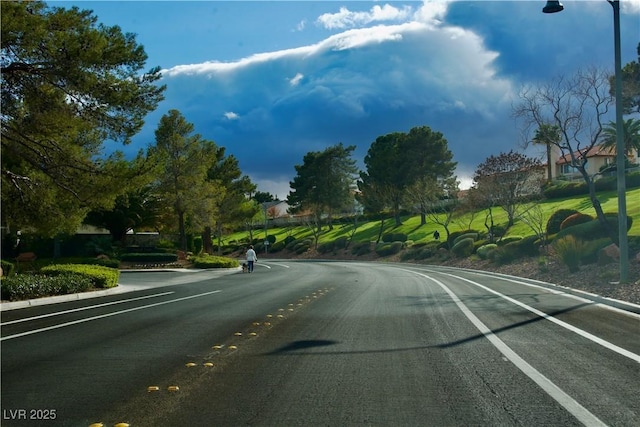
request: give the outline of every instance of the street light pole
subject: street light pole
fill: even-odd
[[[619,277],[620,283],[628,282],[629,268],[626,200],[625,161],[626,147],[624,140],[624,131],[622,115],[622,87],[621,64],[620,27],[620,4],[619,0],[606,0],[613,7],[614,27],[614,47],[615,63],[614,67],[615,77],[615,98],[616,120],[616,143],[617,187],[618,209],[618,245],[620,253],[619,268]],[[565,7],[558,1],[549,0],[543,10],[544,13],[553,13],[562,11]]]

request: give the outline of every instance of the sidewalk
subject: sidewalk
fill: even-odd
[[[175,280],[167,283],[155,284],[151,285],[147,283],[131,283],[131,281],[126,281],[129,283],[119,283],[116,287],[102,290],[40,298],[27,300],[0,303],[0,312],[30,307],[73,301],[93,298],[136,291],[185,283],[189,283],[190,280],[185,277],[186,280]],[[241,267],[236,268],[222,269],[158,269],[130,270],[120,270],[120,275],[130,275],[134,278],[136,273],[149,273],[174,272],[188,274],[200,274],[212,279],[241,271]]]

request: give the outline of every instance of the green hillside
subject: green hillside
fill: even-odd
[[[385,219],[384,232],[404,233],[415,243],[431,241],[433,233],[436,229],[444,238],[444,231],[443,227],[428,220],[426,225],[420,226],[420,217],[416,215],[403,218],[403,224],[397,228],[392,218]],[[545,223],[551,214],[560,209],[574,209],[586,214],[596,216],[588,196],[576,196],[571,198],[559,200],[545,200],[538,203],[541,209]],[[627,214],[634,220],[628,235],[640,238],[640,188],[627,190]],[[380,221],[365,222],[360,218],[354,237],[354,241],[376,241],[380,228]],[[275,237],[277,242],[281,242],[290,235],[298,239],[313,235],[307,227],[297,226],[284,228],[269,228],[266,233]],[[319,238],[320,243],[334,240],[339,237],[349,237],[353,231],[353,223],[343,224],[337,223],[331,231],[325,226]],[[599,193],[599,198],[605,213],[618,211],[616,191]],[[521,221],[516,220],[514,225],[507,232],[506,236],[525,236],[534,234],[532,230]],[[486,231],[484,224],[487,211],[480,211],[475,213],[471,228],[480,231]],[[449,224],[449,231],[453,233],[467,228],[471,216],[467,215]],[[225,237],[224,242],[248,242],[249,232],[241,231]],[[493,208],[494,225],[507,225],[507,214],[500,208]],[[254,238],[264,239],[265,233],[263,229],[257,229],[253,231]]]

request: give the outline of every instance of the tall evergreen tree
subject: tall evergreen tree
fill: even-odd
[[[171,110],[162,117],[155,133],[156,137],[155,153],[161,168],[156,185],[156,192],[160,197],[170,208],[167,217],[174,221],[179,234],[180,248],[184,250],[188,250],[187,239],[187,227],[191,227],[191,232],[208,224],[216,211],[216,205],[221,196],[220,186],[208,179],[208,168],[217,161],[218,149],[214,142],[203,139],[200,135],[193,133],[194,126],[185,119],[179,111]]]
[[[415,201],[431,198],[429,194],[417,194],[413,192],[432,192],[435,187],[425,183],[437,182],[452,178],[457,164],[452,161],[453,155],[449,149],[447,141],[440,132],[435,132],[426,126],[412,128],[408,133],[397,132],[378,137],[371,145],[364,160],[366,171],[361,172],[359,186],[361,191],[373,188],[378,189],[377,193],[385,197],[384,205],[392,211],[397,226],[401,224],[400,212],[403,202],[409,201],[412,207],[416,206],[421,215],[424,224],[425,220],[426,208]],[[415,185],[420,182],[426,184],[421,187]]]
[[[315,222],[320,228],[322,216],[326,214],[331,229],[333,215],[348,206],[353,198],[352,192],[358,170],[352,156],[355,146],[345,146],[340,143],[319,152],[308,152],[303,159],[303,164],[295,166],[297,174],[290,183],[291,190],[286,201],[290,205],[292,212],[310,210],[315,217]]]
[[[119,152],[107,157],[103,144],[106,139],[126,143],[142,128],[144,118],[161,101],[164,87],[157,84],[161,74],[158,67],[142,73],[147,56],[133,34],[123,33],[119,27],[99,24],[91,11],[50,7],[40,1],[1,1],[1,56],[0,63],[2,114],[1,120],[2,168],[2,216],[4,224],[16,227],[29,227],[51,235],[64,231],[74,231],[90,208],[112,208],[116,196],[126,190],[126,183],[137,184],[133,179],[140,171],[141,162],[127,163]]]

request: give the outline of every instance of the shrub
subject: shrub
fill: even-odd
[[[92,265],[96,265],[118,269],[120,262],[118,259],[105,258],[83,257],[75,257],[71,258],[67,258],[57,259],[56,262],[58,264],[75,264]]]
[[[293,236],[287,236],[286,238],[285,236],[284,243],[285,247],[286,247],[291,243],[295,241],[297,239]]]
[[[500,246],[504,246],[510,243],[518,241],[522,239],[522,237],[521,236],[517,236],[513,235],[515,236],[509,236],[502,239],[497,242],[498,245]]]
[[[474,240],[471,238],[465,238],[460,240],[453,246],[451,250],[456,257],[462,258],[467,257],[473,254],[474,246]]]
[[[66,294],[83,292],[93,288],[93,283],[91,278],[84,275],[76,274],[68,272],[54,276],[50,276],[41,274],[22,274],[4,278],[0,282],[0,292],[2,300],[14,301]]]
[[[352,255],[361,256],[367,254],[371,252],[371,243],[369,242],[355,242],[352,247],[351,251]]]
[[[302,254],[306,252],[310,249],[313,244],[313,239],[304,239],[294,242],[293,243],[292,250],[298,255]]]
[[[331,242],[326,242],[319,245],[317,249],[319,253],[324,254],[331,252],[334,250],[334,241],[329,241]]]
[[[541,242],[539,237],[535,235],[531,235],[514,242],[513,241],[513,246],[520,255],[525,256],[538,256],[540,252],[539,249]]]
[[[15,265],[11,262],[5,260],[1,260],[1,264],[3,275],[4,276],[12,276],[15,270]]]
[[[119,271],[116,269],[94,265],[70,264],[53,264],[42,268],[40,272],[48,276],[55,276],[63,274],[73,273],[75,275],[86,277],[91,281],[93,286],[97,288],[111,288],[117,286],[119,275]]]
[[[559,239],[565,236],[570,235],[582,240],[592,240],[609,237],[607,232],[598,219],[595,219],[586,223],[576,225],[562,230],[556,235],[555,239]],[[613,230],[617,233],[618,225],[617,214],[606,213],[605,218]],[[630,228],[630,224],[632,221],[628,215],[627,219],[628,223],[628,229]]]
[[[393,241],[395,242],[382,243],[378,244],[375,249],[376,253],[380,256],[388,256],[393,255],[398,253],[402,250],[403,246],[403,242],[399,241]]]
[[[408,237],[406,234],[402,233],[387,233],[382,236],[382,240],[384,243],[399,242],[406,242],[406,241]]]
[[[478,239],[478,233],[474,232],[472,233],[468,233],[462,234],[456,237],[453,241],[453,245],[455,246],[460,240],[468,238],[474,239],[472,240],[475,241]]]
[[[554,241],[553,246],[557,254],[564,264],[568,266],[570,272],[577,272],[579,269],[580,261],[586,253],[586,246],[583,241],[571,235],[567,235]]]
[[[560,230],[573,226],[581,224],[592,221],[594,218],[589,215],[578,212],[569,216],[562,221],[560,225]]]
[[[474,230],[463,230],[465,231],[460,231],[452,232],[448,237],[447,242],[442,242],[446,244],[441,247],[445,247],[445,248],[454,246],[456,239],[460,236],[467,234],[474,234],[472,233],[478,234],[478,232]]]
[[[598,257],[600,250],[613,243],[610,238],[602,238],[600,239],[592,240],[584,242],[585,246],[583,255],[580,261],[582,265],[583,264],[589,264],[598,262]]]
[[[334,249],[336,250],[341,249],[345,249],[349,243],[349,239],[345,236],[342,236],[337,238],[334,242]]]
[[[212,256],[207,254],[202,254],[192,258],[192,261],[195,268],[205,269],[212,268],[234,268],[239,266],[239,262],[237,260],[225,257],[216,256]]]
[[[167,263],[176,262],[178,258],[177,254],[165,253],[130,253],[121,255],[121,261],[140,263],[150,262],[153,263]]]
[[[518,254],[516,252],[512,251],[508,244],[504,246],[499,246],[493,251],[489,252],[489,258],[498,265],[502,265],[510,263],[515,260],[519,258]]]
[[[476,252],[479,257],[484,260],[490,259],[491,255],[497,248],[497,244],[491,243],[482,246],[478,248]]]
[[[282,251],[285,247],[285,244],[282,240],[281,242],[277,242],[272,245],[269,250],[272,253],[274,253]]]
[[[274,244],[277,240],[277,237],[274,235],[267,235],[266,239],[269,243],[270,246]]]
[[[561,223],[569,216],[579,212],[573,209],[559,209],[552,214],[549,218],[547,222],[546,229],[546,233],[549,235],[558,233],[560,230]]]

